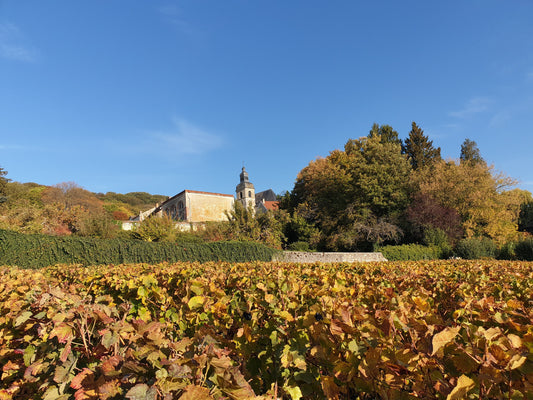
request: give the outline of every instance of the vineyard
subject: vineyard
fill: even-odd
[[[533,399],[533,262],[456,261],[350,264],[227,263],[223,262],[92,266],[59,265],[36,270],[0,267],[0,399],[180,399],[184,400],[233,399]]]

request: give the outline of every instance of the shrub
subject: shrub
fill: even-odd
[[[293,251],[310,251],[309,243],[307,242],[302,241],[298,241],[296,242],[290,243],[287,248],[288,250]]]
[[[497,253],[497,247],[495,243],[491,240],[487,238],[476,239],[475,237],[471,239],[464,239],[459,241],[455,249],[456,256],[466,259],[494,258]]]
[[[427,246],[415,244],[394,245],[379,247],[376,251],[380,251],[383,255],[386,258],[390,261],[422,260],[426,260],[439,259],[441,256],[441,249],[436,246]]]
[[[431,246],[438,247],[440,250],[439,258],[449,258],[452,254],[452,248],[449,243],[449,238],[447,234],[444,230],[437,228],[426,228],[424,231],[424,236],[423,241],[426,246]]]
[[[146,219],[136,227],[132,232],[132,236],[136,239],[151,242],[158,242],[171,241],[174,239],[177,232],[174,221],[167,215],[160,216],[153,216]]]
[[[500,247],[499,252],[497,258],[501,260],[515,260],[516,258],[515,247],[516,249],[516,242],[507,242]]]
[[[533,238],[528,238],[526,239],[521,241],[516,244],[515,251],[516,257],[521,260],[533,261]]]

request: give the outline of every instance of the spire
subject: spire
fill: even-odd
[[[249,182],[249,177],[247,172],[246,171],[244,165],[242,168],[242,172],[240,174],[240,183]]]

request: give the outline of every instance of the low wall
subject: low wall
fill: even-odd
[[[276,253],[273,258],[274,261],[304,263],[313,263],[318,262],[327,263],[350,262],[367,262],[388,261],[380,252],[370,252],[366,253],[356,252],[309,252],[289,251],[285,251],[280,253]]]

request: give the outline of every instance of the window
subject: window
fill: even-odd
[[[252,193],[253,192],[249,191],[248,196],[249,197],[251,198],[252,197]]]
[[[172,205],[170,208],[168,213],[169,215],[172,219],[176,219],[177,217],[177,210],[176,205]]]
[[[186,218],[186,212],[185,207],[183,201],[179,201],[178,204],[178,219],[181,220],[185,220]]]

